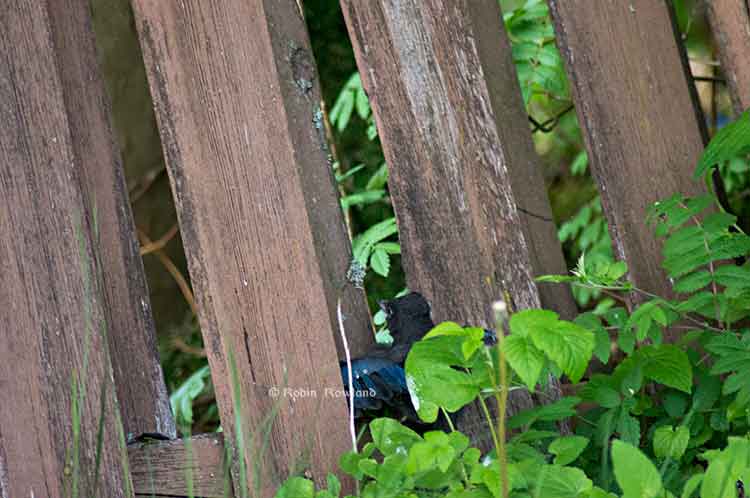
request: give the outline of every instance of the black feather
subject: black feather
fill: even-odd
[[[408,392],[403,364],[411,346],[434,327],[430,314],[430,306],[423,296],[417,293],[411,293],[402,297],[379,304],[386,314],[387,324],[394,342],[391,347],[376,346],[363,357],[352,360],[352,368],[355,416],[361,416],[362,412],[380,410],[385,405],[411,419],[417,419]],[[345,386],[348,392],[348,370],[345,362],[341,362],[340,367]]]

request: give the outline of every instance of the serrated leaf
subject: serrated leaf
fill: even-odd
[[[732,264],[724,264],[715,269],[714,273],[715,281],[719,284],[727,287],[743,289],[750,288],[750,268],[746,266],[736,266]]]
[[[373,250],[370,260],[370,264],[373,270],[378,274],[384,277],[388,276],[390,268],[390,259],[388,253],[380,249]]]
[[[534,346],[533,342],[529,338],[518,335],[511,334],[503,340],[503,348],[505,352],[506,358],[513,371],[518,375],[526,386],[533,392],[541,374],[545,360],[544,354]]]
[[[694,173],[694,179],[700,179],[710,168],[731,158],[750,153],[750,110],[746,110],[738,119],[719,130],[710,142],[704,151]]]
[[[643,371],[644,376],[664,385],[689,393],[692,389],[692,368],[686,352],[670,344],[663,344],[658,346],[644,346],[638,350],[638,355]]]
[[[558,320],[554,323],[532,328],[530,334],[535,346],[546,354],[553,362],[557,364],[568,377],[575,383],[579,381],[584,373],[592,356],[595,342],[593,333],[571,322]]]
[[[536,328],[546,328],[555,325],[558,320],[558,315],[552,311],[535,309],[521,311],[512,315],[509,322],[509,325],[511,333],[526,337]]]
[[[712,280],[712,276],[710,272],[706,270],[700,270],[689,274],[678,280],[673,287],[676,292],[683,293],[692,293],[707,286]]]

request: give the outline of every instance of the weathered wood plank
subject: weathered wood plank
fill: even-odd
[[[223,427],[234,444],[240,434],[249,447],[251,434],[261,440],[263,418],[277,408],[266,455],[259,456],[249,449],[234,467],[236,476],[259,460],[264,463],[261,496],[271,496],[280,479],[296,469],[307,470],[320,482],[350,445],[346,428],[346,407],[343,399],[327,399],[323,388],[342,387],[333,334],[338,335],[335,307],[350,257],[350,248],[325,147],[315,66],[301,13],[295,1],[228,0],[224,2],[133,0],[135,14],[181,226]],[[363,293],[346,289],[344,305],[347,329],[357,351],[372,338]],[[271,398],[267,390],[284,387],[315,391],[315,396]],[[235,406],[240,412],[241,428],[235,425]],[[235,384],[231,364],[237,363]],[[234,478],[236,489],[242,481]]]
[[[408,285],[430,297],[438,320],[448,319],[486,326],[492,325],[490,304],[508,290],[516,308],[538,307],[542,303],[569,316],[576,308],[568,291],[562,286],[546,287],[540,293],[532,278],[543,273],[566,272],[537,158],[535,154],[510,53],[510,45],[501,27],[501,15],[496,1],[387,1],[341,0],[365,88],[371,100],[390,171],[389,186],[397,216]]]
[[[371,100],[390,173],[389,186],[397,218],[408,286],[425,294],[433,304],[435,318],[493,327],[491,303],[509,293],[514,309],[547,306],[570,318],[576,309],[569,290],[562,286],[536,287],[535,275],[567,272],[552,218],[544,182],[534,149],[497,1],[341,0],[363,83]],[[465,414],[460,423],[478,445],[487,429],[483,418]],[[510,411],[530,404],[527,392],[515,393]]]
[[[222,434],[218,433],[195,436],[186,440],[182,439],[132,444],[128,447],[131,475],[136,496],[191,496],[190,489],[193,496],[208,498],[229,498],[233,496],[228,471]]]
[[[0,392],[0,497],[54,496],[133,496],[130,479],[123,468],[128,456],[118,442],[122,433],[105,336],[107,309],[96,261],[97,250],[82,188],[82,155],[102,153],[72,122],[72,114],[83,111],[68,80],[61,76],[69,45],[61,44],[54,34],[60,20],[50,21],[54,13],[47,2],[21,0],[4,3],[0,11],[0,208],[0,331]],[[98,476],[94,471],[99,423],[104,430]],[[81,38],[91,37],[84,25],[66,19]],[[105,154],[99,167],[114,167]]]
[[[549,0],[556,28],[559,48],[564,57],[571,82],[578,115],[588,151],[592,173],[599,187],[617,258],[629,263],[631,281],[638,287],[663,296],[671,296],[671,287],[661,266],[661,245],[645,224],[646,211],[652,203],[678,192],[689,196],[703,192],[701,184],[692,180],[692,172],[703,149],[704,142],[672,23],[668,2],[644,0],[593,2],[582,0]]]
[[[712,0],[707,2],[708,16],[716,44],[723,71],[726,77],[735,113],[739,113],[750,107],[750,2],[746,0]]]
[[[110,106],[99,69],[92,31],[89,4],[84,0],[49,1],[51,27],[59,59],[60,76],[65,90],[63,94],[73,141],[72,145],[84,178],[85,198],[95,212],[99,236],[98,245],[104,282],[109,342],[116,386],[125,432],[129,435],[158,432],[170,437],[175,437],[175,428],[157,349],[155,331],[146,282],[136,236],[120,157],[110,122]]]

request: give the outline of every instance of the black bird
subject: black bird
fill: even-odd
[[[431,317],[430,305],[421,294],[414,292],[390,301],[383,301],[379,303],[386,316],[387,325],[393,339],[391,347],[377,345],[366,356],[351,360],[354,395],[355,416],[360,417],[364,411],[378,411],[386,405],[412,421],[419,421],[409,396],[404,368],[404,363],[409,351],[414,343],[422,339],[435,325]],[[485,330],[485,343],[489,346],[494,345],[498,339],[493,331]],[[348,372],[346,362],[341,362],[340,367],[346,390],[348,391]]]
[[[387,325],[393,339],[391,347],[377,345],[364,356],[351,361],[354,396],[355,417],[361,416],[363,412],[380,411],[385,404],[408,418],[417,420],[409,397],[404,368],[404,362],[412,345],[419,340],[434,327],[430,312],[430,306],[421,294],[414,292],[390,301],[383,301],[379,303],[386,316]],[[348,393],[348,371],[346,362],[341,362],[340,366],[345,388]]]

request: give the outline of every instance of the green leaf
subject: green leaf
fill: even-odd
[[[509,322],[510,329],[511,333],[526,337],[535,329],[543,329],[554,326],[558,320],[558,315],[552,311],[535,309],[521,311],[512,315]]]
[[[688,402],[687,396],[681,392],[673,391],[671,390],[665,394],[663,401],[663,406],[668,415],[672,418],[678,418],[683,416],[687,410]]]
[[[699,487],[705,475],[701,473],[692,476],[688,479],[683,488],[683,492],[680,498],[691,498],[696,489]]]
[[[545,357],[543,353],[537,349],[529,338],[518,335],[510,335],[503,340],[502,346],[505,353],[506,359],[513,370],[521,379],[528,388],[533,392],[541,374],[545,361]]]
[[[694,179],[700,179],[709,169],[717,164],[738,156],[750,153],[750,110],[746,110],[738,119],[719,130],[710,142],[704,151],[694,173]]]
[[[693,398],[693,409],[698,412],[710,410],[721,395],[722,382],[719,377],[707,375],[704,374],[699,377]]]
[[[582,470],[575,468],[565,467],[558,465],[547,465],[543,467],[541,474],[538,478],[538,482],[537,495],[546,498],[570,498],[584,496],[592,489],[593,485],[591,481]]]
[[[686,426],[682,425],[675,430],[672,426],[661,426],[655,430],[653,440],[654,454],[659,458],[670,458],[678,460],[683,456],[687,448],[690,437],[690,431]]]
[[[208,364],[194,372],[170,397],[170,403],[178,425],[190,427],[193,422],[193,417],[192,402],[206,389],[206,382],[210,377],[210,370]]]
[[[471,366],[471,362],[466,360],[464,344],[466,340],[474,340],[470,335],[463,336],[443,335],[416,342],[412,347],[407,357],[405,365],[407,384],[412,402],[422,420],[429,422],[435,422],[440,406],[453,413],[471,402],[479,395],[480,385],[475,377],[462,370]]]
[[[388,255],[385,251],[379,249],[375,249],[371,256],[370,263],[373,270],[378,274],[384,277],[388,277],[390,266],[390,259]]]
[[[662,489],[662,483],[660,475],[653,463],[640,451],[633,446],[618,440],[612,442],[612,461],[615,477],[626,498],[655,498]]]
[[[379,418],[374,420],[370,424],[370,430],[374,446],[385,456],[391,455],[401,451],[399,448],[407,449],[423,439],[415,432],[393,419],[387,418]]]
[[[390,217],[370,227],[366,231],[354,238],[352,245],[353,256],[362,266],[366,266],[374,246],[387,238],[397,234],[398,230],[395,217]]]
[[[612,383],[610,377],[599,374],[594,374],[580,391],[581,399],[593,401],[604,408],[613,408],[620,405],[621,401],[621,397],[618,391],[612,387]]]
[[[576,397],[564,397],[556,402],[522,411],[509,418],[508,426],[511,430],[525,425],[529,425],[536,421],[555,421],[570,417],[576,414],[575,406],[582,400]]]
[[[678,280],[673,286],[675,291],[681,293],[692,293],[707,286],[712,280],[711,274],[706,270],[701,270],[694,272],[687,275]]]
[[[727,448],[711,459],[702,482],[700,493],[701,498],[733,498],[737,497],[735,482],[741,478],[746,484],[750,479],[750,470],[748,464],[750,460],[750,441],[744,438],[730,438]]]
[[[642,365],[644,376],[664,385],[689,393],[692,391],[692,367],[686,353],[677,347],[669,344],[663,344],[658,346],[645,346],[639,349],[637,354]]]
[[[327,478],[327,483],[328,491],[335,497],[339,497],[341,490],[341,484],[337,476],[331,473],[328,473]]]
[[[561,465],[568,465],[577,459],[589,443],[589,439],[581,436],[563,436],[565,437],[560,437],[551,442],[548,448],[549,452],[555,455],[554,464]]]
[[[558,320],[551,324],[540,325],[531,329],[530,334],[535,346],[546,354],[575,383],[579,381],[585,372],[593,352],[595,341],[593,333],[571,322]]]
[[[590,311],[579,315],[573,322],[585,328],[594,333],[595,339],[595,344],[593,353],[604,365],[608,362],[611,351],[612,343],[608,332],[602,324],[600,318]]]
[[[275,498],[314,498],[314,483],[307,479],[300,477],[291,477],[285,482],[275,495]]]
[[[631,416],[624,408],[620,410],[620,417],[619,417],[616,429],[623,441],[630,444],[637,446],[640,444],[640,423],[637,418]]]

